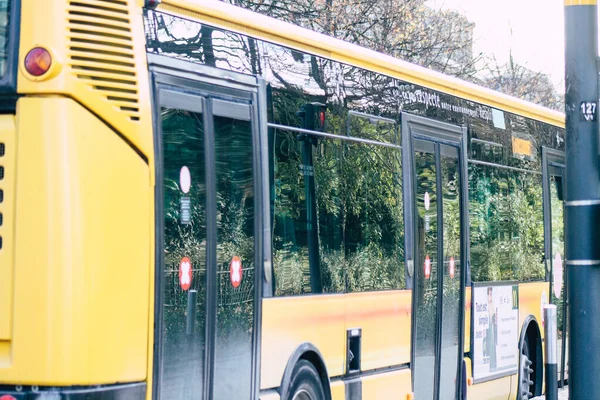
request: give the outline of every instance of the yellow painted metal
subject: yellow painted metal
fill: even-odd
[[[471,298],[472,290],[470,285],[465,288],[465,298],[464,321],[465,331],[464,338],[464,352],[467,353],[471,351],[470,349],[471,341],[470,343],[471,331],[471,318],[472,296]]]
[[[154,328],[155,302],[156,301],[154,289],[155,285],[155,279],[154,268],[156,260],[155,253],[155,217],[156,213],[155,190],[150,190],[148,194],[148,220],[150,225],[148,234],[149,246],[149,267],[148,298],[148,313],[147,338],[146,381],[147,386],[146,397],[147,400],[154,400],[152,388],[153,386],[154,354],[154,336],[155,332]]]
[[[389,291],[354,293],[345,295],[346,311],[345,329],[361,328],[361,370],[373,370],[410,362],[411,336],[412,290],[403,290],[401,291]]]
[[[42,385],[83,385],[146,380],[147,373],[151,276],[151,242],[152,188],[148,180],[149,167],[132,148],[108,127],[72,99],[56,96],[29,96],[18,100],[16,127],[19,139],[16,174],[14,260],[14,305],[12,337],[7,349],[6,343],[0,345],[0,359],[7,351],[11,354],[8,364],[0,365],[0,382]]]
[[[395,77],[401,80],[523,116],[539,120],[563,128],[566,120],[564,114],[455,78],[352,44],[256,13],[218,1],[186,0],[163,0],[159,9],[181,17],[190,18],[222,28],[318,55],[369,70]]]
[[[148,75],[142,9],[136,0],[124,0],[99,9],[95,0],[81,0],[77,2],[57,1],[22,0],[20,49],[19,56],[18,91],[22,94],[61,94],[73,98],[99,116],[129,141],[153,164],[153,146]],[[42,78],[34,78],[25,71],[24,59],[28,51],[37,46],[42,46],[50,51],[52,58],[52,71]],[[153,179],[155,174],[149,174],[147,179]]]
[[[538,323],[539,325],[540,333],[543,339],[544,334],[542,322],[543,306],[545,304],[549,304],[550,300],[549,282],[528,282],[528,283],[519,283],[519,326],[522,327],[525,320],[529,315],[533,315]]]
[[[0,180],[0,188],[3,198],[0,204],[0,215],[1,219],[0,228],[0,333],[0,347],[8,348],[12,334],[14,267],[13,251],[14,227],[14,213],[15,205],[14,201],[16,164],[15,164],[17,139],[16,134],[15,119],[14,115],[0,115],[0,145],[3,149],[0,153],[0,166],[3,170]],[[8,354],[3,355],[0,349],[0,366],[8,362]]]
[[[325,296],[310,296],[271,298],[263,300],[262,321],[260,389],[267,389],[279,386],[286,366],[289,359],[297,347],[304,342],[312,343],[322,354],[329,376],[334,377],[342,375],[344,371],[345,361],[346,336],[345,325],[345,310],[346,305],[344,295],[329,295]]]
[[[489,381],[467,386],[467,399],[505,400],[506,400],[511,392],[511,385],[512,377],[517,375],[513,375]],[[472,363],[470,358],[466,357],[464,359],[466,364],[467,378],[468,380],[472,379]]]
[[[391,372],[364,376],[362,379],[362,399],[368,400],[389,399],[406,399],[411,393],[411,369],[404,369]]]
[[[402,290],[333,295],[274,298],[263,300],[262,325],[261,390],[279,386],[287,363],[296,348],[303,343],[312,343],[322,354],[330,377],[342,376],[345,372],[346,358],[346,330],[353,328],[361,328],[361,370],[372,370],[410,362],[411,326],[411,305],[412,291]]]
[[[332,381],[330,384],[331,396],[332,400],[345,400],[345,385],[343,381],[341,380],[335,380],[337,381]]]
[[[586,5],[597,5],[597,0],[565,0],[565,6],[569,6]]]

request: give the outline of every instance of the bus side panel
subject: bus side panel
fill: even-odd
[[[0,166],[2,170],[2,175],[0,179],[0,189],[3,195],[0,204],[0,367],[4,364],[9,362],[10,358],[9,348],[12,329],[13,297],[13,277],[14,271],[13,242],[14,236],[13,232],[15,175],[16,139],[16,123],[14,115],[1,115],[0,120]]]
[[[483,399],[490,400],[506,400],[511,392],[511,384],[513,375],[509,376],[472,385],[467,387],[467,400],[474,400]],[[466,363],[467,379],[472,378],[472,363],[470,358],[466,357],[464,359]]]
[[[529,315],[534,315],[539,326],[539,332],[541,339],[541,348],[542,360],[545,351],[544,334],[543,307],[550,303],[549,294],[549,282],[542,281],[540,282],[519,283],[519,334],[524,327],[523,324]],[[545,387],[545,374],[542,374],[542,388]],[[515,384],[513,388],[512,394],[516,395],[517,388]]]
[[[346,400],[345,383],[341,380],[334,380],[330,382],[331,396],[331,400]]]
[[[264,299],[262,305],[261,377],[261,389],[279,387],[288,361],[298,347],[303,343],[311,343],[322,353],[329,377],[341,375],[344,371],[346,339],[345,326],[345,304],[344,295],[336,295],[296,296]]]
[[[412,291],[408,290],[396,291],[388,291],[354,293],[345,295],[346,299],[346,329],[361,328],[361,370],[365,371],[397,365],[410,363],[411,337],[411,307]]]
[[[148,165],[117,134],[73,100],[59,97],[27,97],[19,100],[17,110],[17,131],[19,138],[17,166],[13,339],[10,344],[12,357],[8,366],[0,367],[0,382],[45,385],[86,385],[145,380],[147,370],[150,255],[150,187]]]
[[[411,386],[411,372],[408,368],[402,370],[379,374],[365,376],[362,380],[362,399],[367,400],[390,399],[406,399],[408,395],[412,393]]]
[[[261,378],[261,389],[267,389],[279,386],[287,363],[295,350],[303,343],[312,343],[322,354],[330,377],[340,376],[345,373],[346,329],[361,328],[361,367],[363,371],[410,363],[411,324],[411,290],[344,294],[340,295],[302,296],[263,299]]]
[[[543,306],[549,303],[549,283],[544,281],[540,282],[519,283],[519,327],[522,327],[525,320],[529,315],[534,315],[539,325],[541,337],[544,336],[542,318]]]

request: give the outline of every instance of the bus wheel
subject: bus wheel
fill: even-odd
[[[524,340],[521,352],[520,371],[520,388],[518,400],[527,400],[533,396],[532,391],[534,388],[534,383],[531,379],[533,371],[531,367],[533,363],[530,358],[530,354],[528,340]]]
[[[294,368],[289,392],[290,394],[289,400],[325,400],[325,394],[319,374],[311,362],[302,359],[297,362]]]

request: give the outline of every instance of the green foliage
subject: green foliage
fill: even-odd
[[[404,287],[404,238],[400,150],[373,144],[358,143],[338,139],[318,138],[312,150],[315,198],[314,205],[317,210],[317,232],[319,244],[319,267],[323,292],[362,291]],[[307,236],[314,234],[307,222],[307,203],[311,203],[302,152],[306,150],[304,139],[289,131],[275,130],[274,135],[275,178],[272,186],[275,192],[274,215],[274,261],[276,295],[292,295],[311,292]],[[353,135],[374,140],[391,142],[395,135],[394,127],[360,118],[351,117],[350,124]],[[328,132],[345,132],[346,117],[334,107],[327,114]],[[278,103],[300,107],[293,99],[284,100],[287,93],[279,93],[276,97]],[[276,118],[289,121],[280,108]]]
[[[469,168],[470,174],[470,219],[472,275],[473,281],[485,281],[508,280],[530,281],[543,279],[545,275],[544,266],[542,261],[544,245],[544,234],[542,204],[542,187],[539,175],[502,169],[495,167],[470,164]]]

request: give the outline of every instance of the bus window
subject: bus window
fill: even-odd
[[[403,249],[404,237],[400,153],[399,149],[361,143],[349,143],[345,154],[344,165],[345,225],[344,230],[348,285],[347,292],[357,292],[390,289],[399,289],[404,287],[404,253]]]
[[[489,281],[512,280],[529,281],[542,280],[545,274],[542,260],[543,250],[543,224],[541,176],[537,173],[488,165],[481,165],[472,163],[469,167],[470,225],[471,245],[472,277],[474,281]]]
[[[273,225],[273,261],[275,276],[275,295],[280,296],[328,292],[344,292],[341,220],[342,219],[341,188],[341,145],[339,141],[306,135],[299,135],[290,131],[276,130],[275,135],[274,190],[275,199]]]

